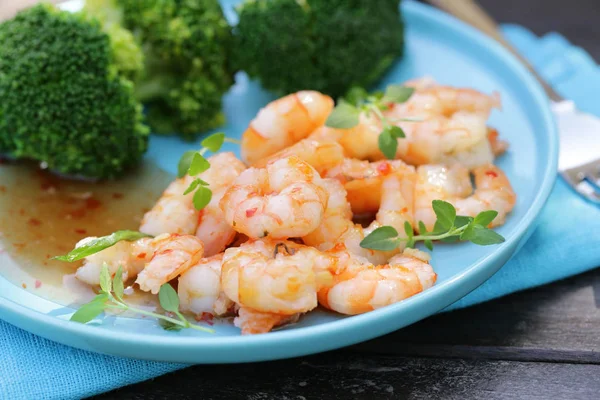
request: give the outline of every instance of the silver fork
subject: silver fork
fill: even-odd
[[[560,135],[559,166],[559,172],[562,177],[575,191],[588,200],[596,204],[600,204],[600,118],[577,110],[575,103],[560,96],[508,42],[501,34],[498,25],[486,11],[474,0],[426,0],[430,3],[442,9],[476,28],[496,40],[520,60],[539,82],[549,97]]]

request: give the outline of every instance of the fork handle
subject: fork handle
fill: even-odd
[[[445,11],[466,23],[478,29],[497,41],[522,62],[524,66],[528,69],[541,85],[551,100],[555,102],[561,102],[565,99],[559,95],[535,70],[527,60],[519,54],[515,48],[502,36],[498,25],[488,13],[478,4],[476,0],[426,0],[431,4]]]

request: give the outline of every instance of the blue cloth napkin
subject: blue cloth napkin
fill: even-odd
[[[185,367],[185,365],[134,360],[96,354],[64,346],[36,336],[0,321],[0,399],[75,399],[103,392],[152,378]],[[537,286],[600,266],[600,208],[587,203],[573,193],[560,178],[543,212],[538,227],[522,250],[509,261],[499,272],[482,286],[447,309],[456,309],[489,300],[520,290]],[[600,69],[584,51],[571,45],[560,35],[553,33],[540,39],[521,27],[509,25],[503,27],[505,34],[559,92],[576,101],[581,109],[600,116],[600,102],[596,101],[600,88]]]

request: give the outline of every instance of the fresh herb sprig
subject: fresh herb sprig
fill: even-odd
[[[153,237],[151,236],[137,231],[125,230],[120,230],[108,235],[90,240],[75,248],[65,255],[61,256],[56,256],[51,259],[56,260],[70,262],[75,262],[112,246],[121,241],[134,241],[146,237]]]
[[[389,109],[391,104],[406,102],[411,97],[414,92],[413,88],[400,85],[391,85],[386,88],[385,92],[376,92],[370,95],[363,88],[352,88],[345,98],[340,100],[326,121],[325,125],[329,127],[340,129],[349,129],[359,125],[360,114],[364,112],[368,115],[373,115],[381,121],[383,128],[378,137],[378,144],[381,151],[387,159],[395,159],[398,143],[397,139],[405,137],[405,133],[399,126],[393,125],[394,122],[403,121],[416,121],[412,119],[401,118],[392,120],[384,116],[383,111]]]
[[[71,317],[69,320],[85,324],[91,321],[106,310],[127,311],[146,316],[158,319],[161,326],[167,330],[180,330],[185,328],[189,328],[214,334],[214,330],[191,323],[179,312],[179,299],[177,294],[171,285],[167,283],[161,286],[159,293],[159,301],[161,306],[164,310],[173,314],[176,318],[136,308],[127,304],[123,299],[124,293],[124,284],[122,278],[122,269],[120,265],[115,275],[111,280],[110,272],[106,263],[101,267],[100,278],[100,285],[101,289],[99,293],[93,300],[79,308]]]
[[[407,237],[399,237],[398,231],[390,226],[378,227],[361,241],[360,246],[367,249],[389,251],[394,249],[406,241],[406,247],[414,247],[416,242],[423,241],[428,250],[433,250],[433,241],[439,240],[445,242],[468,241],[478,245],[490,245],[502,243],[506,240],[499,234],[487,227],[494,220],[498,213],[493,210],[480,212],[476,217],[456,216],[456,209],[450,203],[435,199],[432,203],[433,209],[437,218],[433,230],[428,232],[423,222],[419,220],[419,235],[414,235],[413,228],[409,222],[405,222],[404,229]]]
[[[239,141],[226,137],[224,133],[220,132],[212,135],[206,138],[202,141],[200,150],[191,150],[184,153],[180,159],[178,165],[178,177],[183,178],[186,174],[195,177],[210,168],[210,162],[205,158],[205,154],[209,151],[215,153],[219,151],[225,142],[240,144]],[[209,187],[210,184],[199,178],[195,178],[184,192],[184,194],[188,194],[194,192],[193,197],[193,202],[194,206],[197,210],[201,210],[209,204],[212,198],[212,192]]]

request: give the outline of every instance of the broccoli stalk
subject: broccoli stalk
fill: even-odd
[[[220,126],[225,120],[222,111],[222,97],[233,84],[233,72],[228,63],[230,49],[232,45],[232,33],[217,0],[185,0],[175,1],[153,0],[87,0],[86,5],[87,12],[102,19],[122,18],[124,26],[131,30],[144,49],[145,72],[136,82],[136,96],[146,107],[148,121],[154,133],[163,134],[177,133],[189,141],[204,131]]]
[[[0,24],[0,153],[14,158],[36,160],[53,171],[65,175],[83,177],[91,179],[115,178],[140,162],[147,149],[149,129],[144,125],[141,104],[135,99],[132,82],[125,76],[136,76],[141,65],[140,51],[127,33],[114,26],[112,31],[117,34],[117,40],[111,42],[112,36],[103,32],[98,22],[82,15],[60,11],[50,5],[42,4],[21,12],[14,18]]]
[[[247,72],[250,77],[259,79],[263,87],[280,95],[307,89],[317,90],[335,97],[343,96],[352,86],[367,87],[373,85],[403,52],[404,42],[404,29],[399,10],[399,0],[248,0],[237,9],[239,21],[234,30],[235,41],[234,62],[237,67]]]

